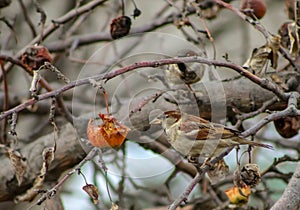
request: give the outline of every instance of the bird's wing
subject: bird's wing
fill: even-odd
[[[236,130],[228,128],[220,124],[213,124],[214,127],[216,131],[216,137],[224,139],[228,139],[234,137],[239,136],[240,132]]]
[[[228,139],[239,135],[239,131],[237,131],[233,129],[228,128],[220,124],[214,123],[212,123],[202,118],[197,117],[195,116],[189,115],[187,119],[183,120],[185,121],[181,123],[179,130],[183,132],[184,130],[186,133],[186,137],[193,140],[198,139],[196,140],[217,139]]]
[[[185,121],[180,124],[179,129],[180,133],[184,133],[184,136],[188,138],[188,139],[195,140],[195,139],[200,140],[205,140],[209,137],[210,133],[214,133],[214,128],[209,125],[211,124],[196,122],[188,122],[188,123]]]

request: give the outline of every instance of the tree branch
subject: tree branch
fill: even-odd
[[[283,209],[288,210],[292,210],[299,209],[300,207],[300,162],[298,162],[296,169],[292,177],[289,182],[288,186],[286,187],[284,192],[283,194],[277,202],[272,206],[271,210],[281,210]]]
[[[31,186],[33,182],[40,170],[43,162],[42,155],[44,148],[53,146],[54,143],[53,138],[53,133],[51,133],[41,137],[29,144],[21,148],[20,152],[26,159],[27,166],[27,170],[22,183],[21,186],[18,186],[13,167],[10,162],[9,158],[5,155],[1,155],[0,167],[6,170],[0,170],[0,201],[13,200],[15,196],[23,193]],[[80,144],[77,136],[76,131],[70,124],[66,124],[60,128],[59,133],[57,140],[57,149],[55,153],[55,159],[52,163],[48,172],[47,173],[45,181],[53,181],[57,180],[62,173],[76,164],[83,159],[86,154],[83,150]]]
[[[179,57],[166,59],[162,59],[153,61],[138,62],[134,64],[120,68],[116,70],[103,74],[70,82],[70,83],[56,90],[51,91],[37,96],[37,98],[30,99],[22,104],[2,113],[0,116],[0,120],[1,120],[14,112],[18,112],[24,110],[27,106],[31,106],[39,101],[52,97],[56,97],[64,92],[73,88],[79,86],[90,84],[90,80],[105,80],[105,82],[113,78],[126,73],[132,71],[136,69],[147,67],[152,67],[156,68],[160,66],[177,63],[190,63],[194,62],[223,67],[228,67],[226,68],[232,69],[246,77],[263,88],[272,92],[285,102],[289,98],[289,94],[284,93],[279,86],[278,86],[266,79],[259,78],[240,66],[230,62],[224,61],[219,61],[201,57],[197,56],[191,57]]]
[[[225,151],[216,157],[214,158],[206,164],[203,164],[198,170],[198,172],[192,181],[181,195],[170,205],[169,210],[176,210],[177,207],[185,200],[186,200],[189,195],[193,189],[198,183],[201,179],[204,173],[208,171],[210,169],[210,165],[213,165],[219,161],[224,157],[230,153],[233,148],[233,147],[226,149]]]

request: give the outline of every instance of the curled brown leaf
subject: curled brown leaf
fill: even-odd
[[[9,158],[15,170],[16,176],[18,183],[19,187],[20,186],[23,180],[24,176],[26,172],[27,166],[26,158],[25,158],[17,151],[10,148],[9,147],[8,152]]]
[[[98,189],[95,185],[91,184],[87,184],[81,188],[90,196],[90,197],[93,201],[94,204],[97,205],[99,201],[98,198],[99,197],[99,193]]]

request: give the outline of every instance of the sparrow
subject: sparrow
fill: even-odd
[[[178,111],[171,110],[163,113],[150,122],[150,124],[161,124],[168,138],[168,140],[172,147],[178,152],[185,156],[192,157],[205,157],[210,158],[215,157],[222,153],[225,149],[233,146],[246,145],[256,146],[265,148],[272,149],[272,146],[252,141],[247,140],[240,136],[240,132],[236,130],[228,128],[221,124],[211,122],[199,117],[185,113],[181,113]]]
[[[197,82],[200,81],[204,73],[203,65],[201,64],[202,65],[197,64],[193,66],[188,66],[184,63],[179,63],[175,64],[171,64],[167,65],[167,67],[165,73],[166,78],[169,83],[175,85],[184,84],[189,85]],[[185,53],[184,52],[184,56],[198,56],[197,52],[189,51]],[[183,56],[178,56],[181,57]]]

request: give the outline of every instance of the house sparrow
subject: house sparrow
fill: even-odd
[[[249,141],[239,136],[240,132],[226,127],[220,124],[210,122],[202,118],[184,113],[181,113],[177,111],[167,111],[151,121],[151,124],[161,124],[164,129],[170,143],[174,149],[183,155],[191,157],[199,157],[199,156],[211,158],[216,156],[223,152],[227,148],[233,146],[243,145],[247,145],[263,147],[271,149],[272,146],[252,141]]]
[[[204,73],[204,68],[202,64],[200,64],[196,63],[195,65],[191,66],[189,66],[184,63],[179,63],[177,64],[171,64],[167,65],[167,67],[165,73],[166,78],[169,83],[174,85],[185,84],[189,85],[197,82],[200,81]],[[189,51],[184,54],[184,56],[198,56],[198,54],[192,51]]]

